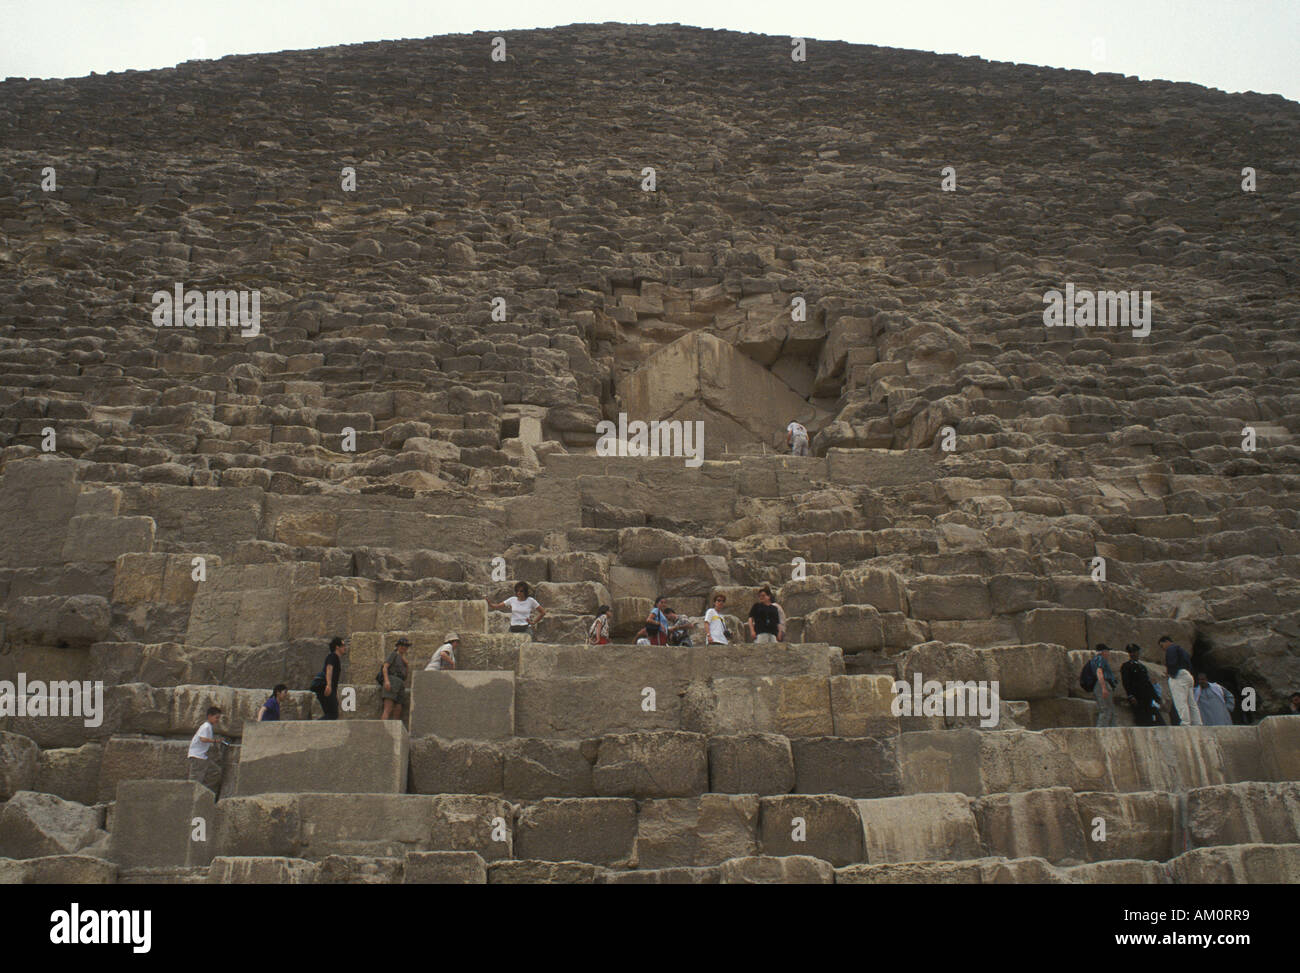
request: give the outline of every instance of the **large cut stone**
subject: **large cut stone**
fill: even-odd
[[[431,735],[447,739],[497,740],[512,737],[515,731],[515,674],[511,672],[455,670],[430,671],[420,670],[413,674],[411,696],[411,736],[416,737]]]
[[[624,868],[634,861],[637,830],[636,802],[620,798],[581,798],[576,799],[548,799],[523,808],[517,816],[515,843],[518,857],[557,862],[576,861]]]
[[[361,720],[321,721],[246,722],[240,754],[237,790],[239,797],[263,793],[379,793],[400,794],[406,792],[409,751],[408,733],[399,721]]]
[[[596,795],[612,797],[659,798],[698,795],[709,789],[708,766],[705,736],[684,732],[645,732],[609,735],[602,738],[592,776]]]
[[[129,780],[119,784],[113,817],[109,856],[122,867],[192,866],[207,865],[213,859],[218,843],[218,823],[214,796],[208,788],[196,782]]]

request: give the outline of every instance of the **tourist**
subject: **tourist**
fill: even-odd
[[[661,595],[656,598],[653,606],[645,621],[645,629],[651,645],[667,645],[672,621],[666,605],[666,596]]]
[[[1121,667],[1120,678],[1132,710],[1136,725],[1143,726],[1163,725],[1163,720],[1160,716],[1158,690],[1151,682],[1149,672],[1146,667],[1140,660],[1141,647],[1131,642],[1126,647],[1129,658]]]
[[[751,639],[756,643],[776,643],[781,632],[780,612],[773,602],[771,589],[765,586],[758,590],[758,601],[752,606],[747,622]]]
[[[447,635],[444,642],[434,653],[430,661],[425,667],[426,671],[432,671],[451,670],[456,668],[455,651],[459,642],[459,635],[453,632]]]
[[[323,714],[321,720],[337,720],[339,711],[338,700],[338,692],[341,681],[341,657],[347,653],[347,645],[341,637],[336,636],[331,639],[321,672],[313,680],[311,688],[320,703]]]
[[[1098,643],[1095,648],[1095,654],[1088,664],[1092,671],[1091,679],[1094,696],[1098,706],[1096,727],[1112,727],[1117,725],[1113,691],[1117,680],[1109,664],[1110,647],[1104,643]]]
[[[281,721],[281,703],[287,695],[287,686],[282,683],[275,686],[271,695],[264,703],[260,709],[257,718],[257,722]]]
[[[605,645],[610,643],[609,628],[610,622],[609,618],[610,606],[606,605],[600,605],[595,618],[589,630],[588,637],[588,645]]]
[[[188,779],[206,786],[215,794],[219,794],[222,772],[220,751],[214,754],[211,748],[220,742],[215,733],[215,728],[221,717],[222,709],[214,705],[208,708],[205,720],[196,731],[189,745],[187,760],[188,766]]]
[[[707,644],[714,644],[725,645],[729,644],[728,634],[722,612],[725,606],[726,596],[718,593],[713,600],[713,606],[705,613],[705,622],[708,628]]]
[[[410,672],[407,656],[411,643],[405,636],[397,641],[395,650],[391,653],[382,666],[378,679],[382,687],[381,698],[383,702],[381,720],[401,719],[404,688]]]
[[[1283,715],[1295,715],[1300,714],[1300,690],[1291,694],[1286,708]]]
[[[1235,709],[1235,699],[1232,693],[1216,682],[1211,682],[1206,673],[1202,672],[1198,676],[1196,689],[1194,691],[1194,701],[1201,717],[1202,724],[1209,726],[1224,726],[1232,724],[1231,712]]]
[[[529,584],[521,581],[514,586],[515,595],[499,603],[494,603],[489,599],[485,599],[490,608],[497,610],[508,610],[511,614],[510,633],[532,633],[532,626],[546,614],[546,610],[531,596]]]
[[[791,455],[806,457],[810,455],[808,433],[806,428],[796,420],[792,420],[787,427],[787,435],[786,439]]]
[[[1194,682],[1191,670],[1191,658],[1185,650],[1166,635],[1157,640],[1159,647],[1164,651],[1172,704],[1178,715],[1180,725],[1202,725],[1201,712],[1193,696]]]

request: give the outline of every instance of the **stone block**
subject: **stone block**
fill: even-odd
[[[433,852],[408,852],[405,857],[403,876],[403,884],[486,884],[488,880],[487,866],[481,855],[471,851],[437,851]]]
[[[69,522],[61,559],[66,562],[80,562],[115,563],[121,554],[140,552],[147,553],[152,551],[155,531],[154,519],[146,516],[128,516],[106,517],[90,515],[73,517]]]
[[[419,670],[413,673],[411,697],[411,735],[416,737],[433,735],[446,739],[496,740],[512,737],[515,732],[515,674],[511,672],[458,670],[437,671]]]
[[[217,843],[219,824],[216,809],[216,799],[210,790],[197,782],[181,781],[127,780],[119,785],[114,810],[108,856],[123,868],[174,866],[207,866],[213,858]],[[207,841],[193,840],[199,820],[206,833]]]
[[[764,855],[810,855],[838,866],[863,861],[862,823],[855,802],[847,797],[831,795],[785,795],[760,798],[760,833]]]
[[[895,679],[886,675],[832,675],[828,681],[834,737],[872,736],[897,733],[898,719],[892,713]]]
[[[713,736],[708,739],[710,790],[718,793],[774,795],[788,793],[794,788],[795,774],[790,739],[777,734],[761,733],[750,733],[731,736]]]
[[[515,738],[501,744],[504,757],[504,793],[512,799],[537,800],[549,797],[595,797],[592,768],[599,741],[586,742],[537,738]]]
[[[40,766],[41,751],[36,742],[19,734],[0,730],[0,803],[10,800],[17,792],[34,790]]]
[[[949,861],[980,858],[984,854],[970,798],[959,794],[922,794],[857,801],[857,805],[862,822],[864,846],[867,860],[872,864],[923,861]]]
[[[502,794],[504,759],[501,744],[471,740],[445,740],[437,737],[425,736],[412,739],[410,745],[410,790],[422,794]]]
[[[237,794],[243,796],[267,793],[324,793],[399,794],[406,793],[410,738],[399,721],[362,720],[332,721],[246,722],[240,752]]]
[[[635,843],[637,832],[637,809],[634,800],[618,798],[580,798],[576,799],[547,799],[523,808],[517,815],[515,841],[518,858],[558,862],[577,861],[614,867],[627,867],[635,861]]]
[[[706,794],[701,797],[651,800],[641,802],[637,820],[636,860],[639,868],[713,866],[731,858],[752,856],[758,853],[758,830],[759,798],[755,795]]]
[[[1014,858],[1039,857],[1055,864],[1078,864],[1091,860],[1073,792],[1066,786],[1009,794],[992,794],[976,800],[973,806],[983,843],[991,854]]]
[[[884,645],[884,628],[879,612],[872,606],[855,604],[838,607],[817,609],[804,617],[803,641],[824,642],[841,647],[847,653],[881,649]]]
[[[758,676],[754,677],[718,677],[713,680],[715,704],[715,732],[720,734],[761,733],[778,733],[787,736],[829,736],[833,731],[828,677],[822,676],[773,677]]]
[[[606,735],[601,740],[591,779],[598,796],[648,798],[682,797],[701,794],[709,788],[706,737],[695,733],[665,731]]]
[[[790,741],[796,775],[795,794],[833,794],[856,798],[870,798],[892,796],[901,793],[895,738],[796,737]]]
[[[761,855],[728,860],[721,865],[721,884],[833,884],[835,875],[833,866],[828,862],[806,855],[773,856]]]
[[[278,885],[316,884],[319,868],[316,863],[300,859],[280,857],[215,857],[209,866],[206,880],[208,884],[226,885],[245,884]]]

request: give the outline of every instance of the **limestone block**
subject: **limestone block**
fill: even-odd
[[[16,733],[0,731],[0,802],[9,801],[17,792],[33,790],[40,767],[41,750],[34,740]]]
[[[487,866],[482,856],[472,851],[437,851],[433,852],[408,852],[405,857],[403,875],[403,884],[486,884],[488,880]]]
[[[648,798],[684,797],[704,793],[709,787],[708,764],[705,736],[684,732],[642,732],[602,736],[591,777],[595,791],[598,796]]]
[[[797,737],[790,741],[796,776],[794,791],[801,794],[834,794],[855,798],[883,797],[901,794],[895,738]]]
[[[758,854],[758,830],[759,800],[756,795],[706,794],[695,798],[646,800],[640,806],[637,821],[636,857],[639,868],[655,868],[705,866],[717,865],[728,859]]]
[[[834,867],[829,862],[807,855],[795,855],[777,856],[760,855],[733,859],[723,862],[721,866],[721,884],[834,884]]]
[[[61,557],[66,562],[81,562],[115,563],[119,556],[126,553],[152,551],[156,526],[153,518],[145,516],[127,516],[107,517],[88,515],[70,519]]]
[[[237,794],[243,796],[267,793],[328,793],[401,794],[406,792],[410,739],[399,721],[363,720],[253,722],[245,724],[240,752]]]
[[[867,605],[844,605],[840,607],[816,609],[804,617],[803,641],[822,642],[839,646],[846,652],[852,653],[866,650],[880,650],[884,644],[884,630],[879,612],[874,607]]]
[[[929,620],[969,619],[989,618],[993,612],[987,584],[979,575],[953,576],[917,577],[908,581],[908,598],[911,614],[914,618]]]
[[[1056,864],[1076,864],[1088,861],[1090,857],[1073,792],[1067,786],[1009,794],[993,794],[977,799],[973,805],[983,843],[990,853],[1011,858],[1040,857]]]
[[[862,823],[866,859],[872,864],[924,861],[949,861],[980,858],[984,854],[970,798],[959,794],[922,794],[918,795],[859,800],[857,804]]]
[[[978,796],[983,793],[980,769],[980,731],[968,730],[937,730],[903,733],[898,740],[900,773],[904,794],[947,792]]]
[[[241,884],[264,884],[287,885],[314,884],[318,877],[319,867],[316,863],[300,859],[280,857],[215,857],[209,866],[206,880],[208,884],[228,885]]]
[[[68,596],[53,595],[47,596],[19,597],[10,601],[6,631],[9,639],[16,643],[82,649],[108,638],[111,615],[110,607],[106,599],[98,596],[80,594]]]
[[[529,860],[513,860],[492,863],[488,869],[488,884],[594,884],[606,872],[601,866],[575,861],[556,862]]]
[[[824,676],[754,677],[728,677],[716,677],[713,681],[716,710],[716,732],[720,734],[761,733],[776,733],[788,736],[829,736],[833,731],[828,678]]]
[[[635,843],[637,831],[636,801],[619,798],[578,798],[574,799],[547,799],[523,808],[517,815],[515,841],[518,857],[557,862],[576,861],[624,868],[635,860]]]
[[[303,510],[282,513],[275,521],[274,538],[277,542],[296,547],[334,547],[338,524],[338,518],[334,512],[322,510],[317,511]]]
[[[1258,724],[1258,737],[1265,770],[1270,780],[1291,781],[1300,780],[1300,716],[1270,716]]]
[[[411,734],[415,737],[431,735],[450,740],[457,739],[495,740],[513,737],[515,730],[515,673],[499,671],[474,671],[457,669],[438,671],[418,670],[413,673],[411,695]]]
[[[1181,822],[1178,795],[1164,792],[1140,792],[1132,793],[1084,792],[1076,795],[1076,804],[1090,857],[1095,861],[1110,859],[1137,859],[1149,861],[1165,861],[1182,851],[1183,826]],[[1099,818],[1105,824],[1104,840],[1095,839],[1096,827],[1093,823]]]
[[[666,558],[659,562],[657,575],[658,585],[658,594],[672,598],[706,599],[716,586],[731,585],[730,569],[726,558],[714,555],[689,555],[691,556]]]
[[[1300,882],[1300,844],[1276,845],[1253,843],[1247,844],[1194,849],[1172,859],[1168,864],[1175,884],[1198,885],[1259,884],[1294,885]]]
[[[120,783],[129,780],[166,780],[185,781],[188,776],[187,754],[188,740],[164,740],[140,737],[114,736],[103,743],[97,782],[97,800],[107,802],[114,800]]]
[[[87,855],[54,855],[22,860],[0,859],[0,885],[43,884],[77,886],[103,884],[109,885],[118,883],[118,865],[100,858]]]
[[[599,742],[559,740],[535,738],[515,738],[500,745],[504,755],[504,793],[512,799],[539,800],[548,797],[583,797],[596,796],[593,781],[593,765]]]
[[[1243,782],[1233,784],[1196,788],[1187,792],[1187,831],[1192,847],[1254,843],[1287,844],[1300,843],[1300,782]]]
[[[287,639],[327,638],[349,629],[350,609],[359,601],[355,588],[339,585],[318,585],[293,591],[288,595]]]
[[[793,789],[796,780],[790,740],[778,734],[762,733],[748,733],[729,736],[712,736],[708,741],[710,781],[709,790],[720,793],[774,795],[787,793]]]
[[[424,794],[498,794],[503,793],[503,776],[504,760],[501,745],[473,740],[445,740],[432,736],[412,738],[410,746],[410,788],[412,792]]]
[[[678,534],[657,528],[641,527],[632,527],[619,530],[618,557],[622,564],[633,567],[652,567],[656,569],[662,560],[688,556],[692,553],[689,542]]]
[[[605,870],[597,877],[596,884],[644,885],[690,885],[719,884],[721,879],[721,867],[675,867],[626,871]]]
[[[62,553],[70,522],[74,515],[79,486],[76,480],[77,461],[65,458],[34,457],[7,462],[0,484],[0,536],[6,540],[0,547],[0,567],[24,567],[62,563]]]
[[[897,733],[898,721],[892,711],[895,680],[887,675],[864,674],[860,675],[832,675],[829,680],[829,687],[834,736],[841,737],[872,736]]]
[[[78,747],[48,749],[41,751],[35,784],[27,789],[53,794],[68,800],[87,805],[102,801],[99,783],[104,747],[95,741]]]
[[[763,854],[768,855],[811,855],[838,866],[863,861],[862,826],[856,803],[847,797],[831,795],[783,795],[762,798],[760,804],[760,830]]]
[[[1087,648],[1086,613],[1077,610],[1052,608],[1048,609],[1033,609],[1020,616],[1020,626],[1021,638],[1027,643],[1048,643],[1062,645],[1069,649]]]
[[[181,781],[127,780],[118,786],[108,855],[122,868],[169,866],[204,866],[212,860],[217,843],[218,824],[215,797],[208,788],[196,782]],[[207,841],[194,841],[195,829],[201,826],[206,833]]]
[[[881,612],[907,612],[908,606],[906,589],[900,574],[885,568],[864,566],[845,570],[840,577],[840,588],[844,604],[869,605]]]
[[[546,582],[537,585],[533,597],[550,612],[586,615],[594,615],[600,605],[610,603],[610,593],[605,585],[594,582],[585,581],[564,583]]]

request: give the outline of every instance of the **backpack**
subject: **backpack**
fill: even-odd
[[[323,694],[326,684],[326,678],[323,670],[314,676],[309,686],[309,691],[317,695]]]
[[[1079,681],[1081,688],[1088,692],[1093,692],[1096,686],[1098,677],[1096,668],[1091,659],[1085,665],[1081,671]]]

